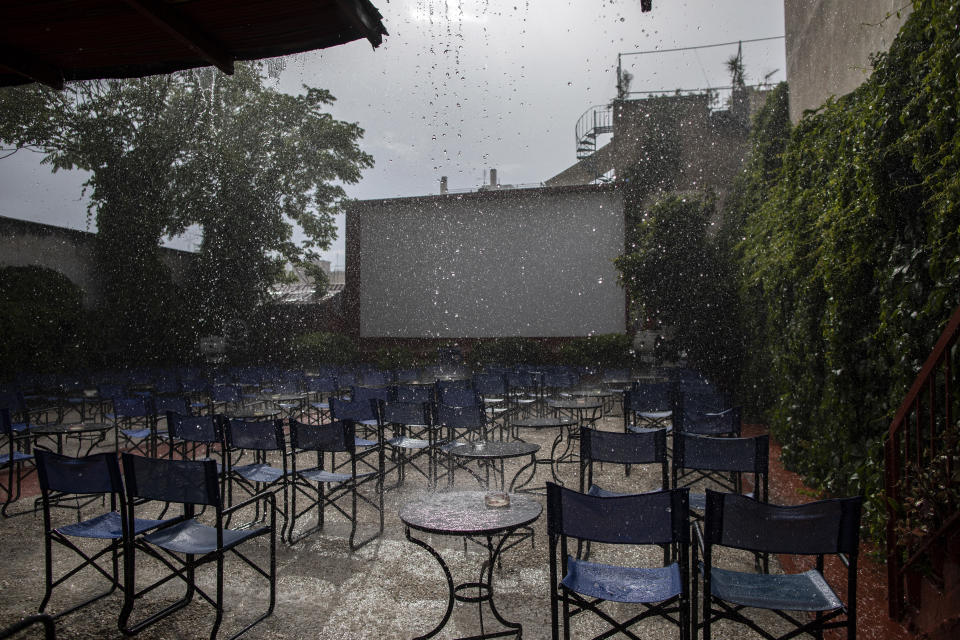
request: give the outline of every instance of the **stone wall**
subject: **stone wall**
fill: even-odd
[[[858,86],[871,74],[870,55],[888,50],[911,8],[910,3],[903,0],[784,0],[787,77],[790,87],[790,114],[792,122],[797,123],[805,110],[819,108],[829,97],[845,95]]]
[[[93,306],[101,299],[101,288],[95,273],[93,253],[97,234],[67,228],[4,217],[0,217],[0,266],[41,266],[60,272],[83,290],[85,306]],[[195,254],[175,249],[161,248],[161,257],[169,269],[175,282],[183,282]]]

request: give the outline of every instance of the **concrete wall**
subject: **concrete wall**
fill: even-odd
[[[550,337],[624,332],[625,328],[625,296],[617,283],[613,260],[624,251],[623,200],[613,187],[586,187],[519,189],[357,202],[347,211],[347,255],[345,311],[359,337],[421,338]]]
[[[805,110],[817,108],[830,97],[844,95],[859,86],[871,73],[870,55],[889,48],[910,10],[910,4],[904,0],[784,0],[787,77],[790,87],[790,119],[795,123],[801,118]]]
[[[82,289],[84,293],[84,304],[91,307],[101,298],[101,288],[95,273],[93,252],[97,234],[0,216],[0,266],[40,266],[50,268],[61,273]],[[194,254],[164,247],[160,253],[175,282],[182,282],[185,278]]]

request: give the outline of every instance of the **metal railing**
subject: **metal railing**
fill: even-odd
[[[576,146],[578,159],[583,159],[593,154],[596,150],[596,142],[599,135],[613,132],[613,110],[611,105],[594,105],[583,113],[576,124],[575,129]]]
[[[959,512],[944,520],[938,530],[916,540],[904,540],[897,530],[902,518],[901,509],[905,499],[918,481],[918,471],[936,464],[951,464],[951,456],[942,456],[943,443],[941,436],[954,421],[959,398],[954,389],[959,368],[960,348],[956,343],[960,334],[960,306],[952,316],[892,421],[885,445],[885,487],[888,509],[886,550],[888,578],[888,605],[890,618],[900,619],[905,611],[908,579],[915,575],[917,566],[933,545],[939,543],[960,518]]]

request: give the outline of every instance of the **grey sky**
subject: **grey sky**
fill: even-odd
[[[476,187],[483,182],[485,169],[497,167],[501,184],[538,183],[575,163],[574,125],[584,110],[615,97],[617,53],[662,49],[783,35],[783,3],[778,0],[654,0],[654,11],[642,14],[638,0],[375,0],[390,34],[375,52],[365,41],[286,58],[286,68],[276,83],[281,90],[296,91],[304,83],[329,89],[338,99],[332,110],[334,117],[359,123],[367,131],[362,145],[377,161],[359,184],[348,187],[349,196],[362,199],[438,193],[440,175],[448,175],[451,189]],[[86,209],[80,191],[84,177],[77,172],[50,173],[35,154],[22,152],[0,162],[0,215],[86,229]],[[666,90],[729,84],[723,62],[736,52],[736,46],[687,52],[626,57],[624,67],[634,75],[632,90]],[[783,40],[743,45],[748,84],[772,72],[771,81],[785,79]],[[343,264],[343,237],[326,254],[336,267]],[[174,246],[188,246],[190,241],[177,241]]]

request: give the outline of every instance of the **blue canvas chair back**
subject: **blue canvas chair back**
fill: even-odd
[[[680,385],[681,404],[684,411],[695,413],[716,413],[731,408],[732,402],[716,385],[709,383],[688,383]]]
[[[125,385],[116,383],[102,383],[97,386],[97,391],[98,395],[101,399],[105,399],[118,397],[122,397],[126,395]]]
[[[467,384],[449,385],[440,386],[438,382],[436,398],[438,403],[450,406],[468,407],[480,404],[480,396],[472,387],[469,381],[465,381]]]
[[[739,407],[734,407],[718,412],[701,412],[690,410],[684,407],[676,421],[678,430],[701,435],[718,435],[731,434],[738,436],[741,431],[741,411]]]
[[[333,418],[337,420],[367,421],[376,420],[376,413],[375,406],[378,401],[377,399],[370,399],[363,401],[359,401],[351,400],[347,401],[339,398],[331,398],[330,403],[330,411]]]
[[[674,467],[697,469],[722,472],[737,472],[766,474],[768,469],[769,437],[765,435],[746,438],[719,438],[681,432],[674,432]]]
[[[507,373],[507,380],[508,384],[511,389],[534,389],[538,387],[539,383],[539,376],[531,371],[521,370],[515,370]]]
[[[299,382],[295,380],[290,381],[282,381],[272,385],[272,392],[278,394],[296,394],[300,392],[301,386]]]
[[[567,536],[586,541],[614,544],[654,545],[687,544],[689,540],[687,489],[683,488],[657,492],[610,497],[588,495],[548,482],[547,487],[548,534],[552,536]]]
[[[22,394],[17,391],[4,391],[0,393],[0,407],[9,409],[10,413],[15,415],[23,413],[25,411],[26,407],[25,401]]]
[[[169,435],[174,439],[202,443],[217,443],[222,441],[223,419],[220,415],[190,416],[182,412],[167,411],[166,415]]]
[[[151,415],[149,407],[149,399],[142,397],[113,397],[114,416],[121,418],[139,418]]]
[[[704,532],[706,542],[754,552],[808,555],[835,554],[855,554],[858,550],[862,497],[831,499],[793,506],[773,505],[744,496],[707,490]]]
[[[420,380],[420,372],[416,369],[409,368],[407,369],[401,369],[396,371],[396,382],[399,384],[409,384],[414,383]]]
[[[232,384],[212,385],[209,390],[210,399],[216,403],[239,403],[242,398],[241,391],[239,387]]]
[[[543,374],[543,386],[552,389],[565,389],[574,387],[579,384],[579,375],[575,370],[564,367],[555,367],[544,370]]]
[[[327,374],[310,377],[305,380],[305,390],[311,393],[317,393],[332,394],[337,392],[340,388],[336,375],[328,372]]]
[[[291,445],[294,450],[303,451],[329,452],[333,453],[344,452],[354,455],[355,451],[355,424],[350,420],[336,420],[328,424],[320,425],[309,425],[290,418],[289,424]]]
[[[158,416],[165,415],[169,412],[175,412],[181,414],[190,414],[189,406],[185,398],[181,397],[158,396],[153,399],[154,414]]]
[[[350,400],[356,402],[364,402],[368,403],[372,400],[389,400],[390,389],[387,387],[381,387],[375,388],[360,386],[351,386]]]
[[[439,403],[436,407],[436,413],[435,420],[436,424],[455,429],[474,430],[480,430],[484,428],[486,424],[486,417],[485,412],[481,405],[452,406]]]
[[[339,384],[341,389],[347,389],[358,384],[358,377],[356,372],[348,369],[341,369],[338,375]]]
[[[389,373],[385,371],[377,369],[364,371],[361,377],[362,384],[366,386],[375,387],[381,387],[389,385],[392,381]]]
[[[141,498],[159,501],[221,507],[218,476],[216,462],[212,460],[201,461],[149,458],[124,453],[122,457],[128,498]]]
[[[37,448],[34,453],[37,461],[38,478],[41,490],[46,494],[51,491],[74,494],[121,494],[123,487],[118,461],[115,453],[104,453],[94,454],[81,458],[72,458]]]
[[[625,413],[674,411],[677,403],[676,386],[670,382],[663,382],[661,383],[637,383],[629,390],[624,392],[624,403]]]
[[[501,373],[477,373],[472,377],[473,388],[482,396],[505,396],[508,392],[508,386],[506,376]]]
[[[249,421],[241,420],[229,420],[227,424],[226,436],[228,447],[235,449],[243,449],[263,451],[285,451],[285,441],[282,420]]]
[[[640,432],[619,432],[599,431],[585,426],[581,431],[581,441],[580,445],[581,459],[590,461],[629,464],[661,463],[667,459],[666,429],[656,429]]]
[[[434,387],[426,385],[397,385],[391,388],[389,396],[389,400],[395,402],[408,402],[419,403],[432,402],[434,399]]]
[[[427,402],[414,402],[392,401],[390,402],[381,402],[379,406],[380,416],[384,424],[417,425],[429,425],[431,421],[431,404]]]

